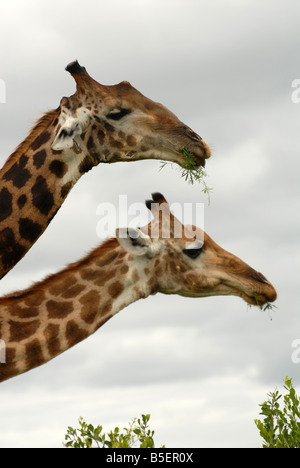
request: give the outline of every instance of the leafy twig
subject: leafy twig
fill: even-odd
[[[278,390],[268,393],[268,400],[259,405],[262,408],[260,414],[264,417],[263,420],[255,419],[254,421],[264,442],[262,446],[265,448],[300,448],[300,400],[293,386],[291,378],[286,377],[284,387],[287,392],[284,396],[279,393]],[[283,397],[282,406],[280,407],[279,400]]]
[[[189,183],[193,185],[195,182],[199,183],[203,186],[202,190],[208,197],[208,203],[210,203],[210,193],[212,189],[208,187],[204,179],[207,175],[202,166],[198,166],[196,156],[185,147],[178,151],[184,156],[184,160],[180,168],[181,172],[181,176]],[[174,165],[173,163],[163,162],[161,164],[160,170],[164,168],[168,164]]]
[[[64,446],[70,448],[92,448],[93,446],[97,448],[133,448],[137,446],[141,448],[154,448],[154,431],[149,429],[148,424],[150,418],[150,414],[142,414],[141,418],[134,418],[129,424],[129,428],[123,428],[124,432],[120,431],[119,427],[116,427],[107,434],[103,433],[103,427],[99,424],[96,428],[91,424],[87,424],[81,416],[79,419],[79,428],[68,427],[65,437],[65,441]]]
[[[268,302],[263,306],[261,303],[259,294],[255,293],[253,295],[256,302],[256,305],[263,311],[272,310],[277,308],[276,306]]]

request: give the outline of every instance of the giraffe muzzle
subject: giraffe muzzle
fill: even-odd
[[[211,154],[211,151],[209,147],[205,142],[205,141],[201,139],[201,141],[199,141],[198,145],[193,148],[192,150],[197,159],[197,162],[199,162],[199,166],[200,165],[204,167],[206,162],[206,159],[210,158]]]

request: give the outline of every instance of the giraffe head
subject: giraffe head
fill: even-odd
[[[144,96],[128,82],[124,81],[116,85],[110,86],[103,85],[94,80],[77,61],[68,65],[66,70],[70,72],[76,81],[77,87],[76,93],[68,98],[64,97],[61,101],[59,122],[52,146],[53,150],[65,150],[69,148],[75,148],[76,152],[83,151],[91,157],[90,165],[94,165],[101,161],[115,162],[120,161],[132,161],[146,159],[157,159],[175,162],[182,166],[185,161],[182,153],[183,147],[195,155],[195,164],[204,166],[206,159],[210,157],[210,149],[203,139],[182,122],[164,106],[151,100]]]
[[[153,220],[147,225],[139,229],[125,228],[117,229],[117,237],[121,245],[134,256],[139,271],[154,271],[151,280],[153,287],[153,292],[161,292],[167,294],[176,294],[191,297],[200,297],[220,295],[232,295],[239,296],[249,304],[261,306],[276,299],[277,294],[274,288],[264,276],[252,268],[240,259],[222,248],[209,237],[204,231],[197,227],[189,225],[183,225],[171,212],[168,204],[163,195],[157,193],[152,195],[153,199],[146,202],[147,207],[152,210]]]

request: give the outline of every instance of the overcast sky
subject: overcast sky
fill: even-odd
[[[170,203],[181,202],[205,203],[205,229],[214,240],[264,274],[278,291],[277,309],[272,313],[250,308],[238,297],[222,297],[195,299],[158,295],[136,303],[122,311],[94,335],[44,366],[0,385],[0,447],[60,447],[68,425],[76,426],[79,416],[110,431],[116,425],[124,427],[131,418],[149,412],[157,443],[171,447],[259,447],[261,440],[253,421],[259,414],[259,405],[276,386],[281,390],[286,374],[300,390],[300,364],[292,363],[293,341],[300,338],[299,302],[299,200],[300,145],[299,140],[300,105],[292,100],[292,81],[300,78],[300,5],[298,1],[216,0],[119,0],[101,1],[15,0],[11,2],[0,0],[0,33],[1,55],[0,78],[6,84],[6,103],[0,103],[0,155],[1,165],[27,134],[34,121],[45,111],[58,106],[61,97],[73,94],[75,87],[73,79],[63,68],[76,58],[96,80],[104,84],[114,84],[126,79],[148,97],[165,105],[209,143],[213,154],[207,165],[208,185],[213,188],[210,205],[198,186],[185,183],[176,168],[167,167],[160,171],[160,163],[153,161],[98,166],[80,180],[47,230],[28,254],[1,282],[1,294],[25,287],[81,257],[101,241],[97,236],[97,207],[104,202],[118,204],[119,194],[127,194],[129,203],[142,202],[154,191],[161,191]]]

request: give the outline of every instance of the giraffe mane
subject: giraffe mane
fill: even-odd
[[[75,272],[81,267],[90,263],[95,257],[99,258],[105,255],[120,244],[116,238],[109,238],[78,261],[71,263],[61,270],[59,272],[51,274],[47,276],[42,280],[35,283],[27,288],[23,290],[13,292],[1,297],[0,298],[0,306],[8,305],[12,300],[17,299],[25,299],[31,295],[32,293],[41,292],[47,287],[59,279],[63,279],[69,275],[70,273]],[[0,320],[1,322],[1,315]]]
[[[6,168],[7,165],[11,165],[13,163],[17,160],[19,156],[26,152],[31,144],[43,130],[47,128],[52,121],[58,116],[60,111],[60,106],[56,109],[50,110],[42,115],[42,117],[37,120],[29,132],[27,136],[16,148],[6,161],[2,169]]]

